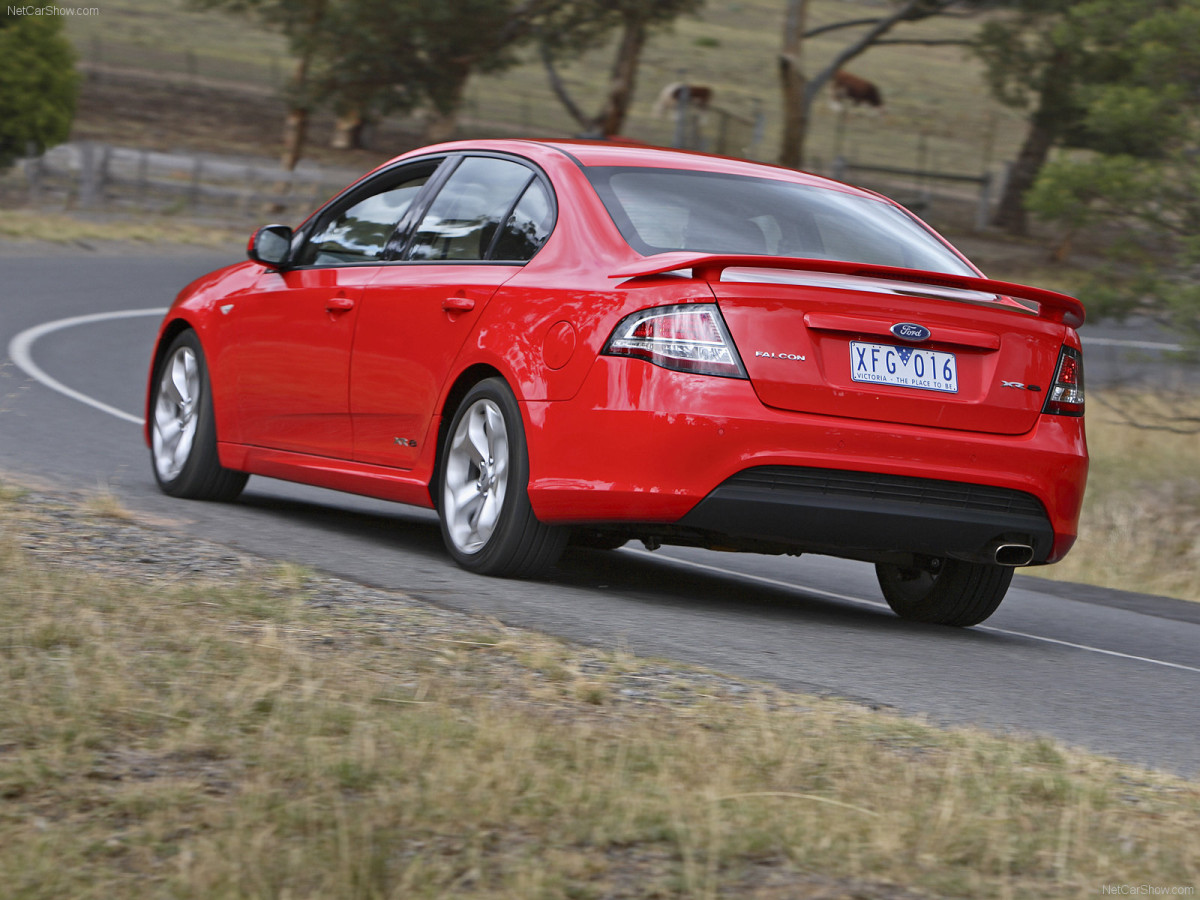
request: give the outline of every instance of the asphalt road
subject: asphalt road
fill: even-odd
[[[0,362],[0,471],[65,489],[110,488],[129,507],[168,527],[244,550],[294,560],[349,578],[579,641],[700,664],[794,689],[846,697],[947,723],[967,723],[1005,731],[1046,734],[1088,749],[1188,775],[1200,774],[1200,605],[1018,577],[1003,606],[984,626],[966,630],[914,625],[895,618],[883,603],[870,566],[818,557],[776,558],[676,550],[571,551],[549,577],[532,582],[480,578],[456,569],[442,549],[434,516],[427,512],[254,477],[235,504],[219,505],[172,500],[156,491],[139,425],[148,358],[159,315],[181,285],[231,258],[227,253],[146,250],[134,255],[80,250],[22,251],[0,247],[0,349],[9,348]],[[1085,329],[1090,340],[1141,342],[1133,359],[1143,369],[1164,338],[1146,326]],[[1117,365],[1113,377],[1122,377],[1121,344],[1101,343]],[[1089,354],[1089,385],[1105,381],[1105,363],[1093,368]]]

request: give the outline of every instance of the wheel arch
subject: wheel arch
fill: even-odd
[[[459,407],[469,391],[478,383],[489,378],[497,377],[503,380],[512,390],[513,382],[494,366],[486,363],[476,363],[469,366],[458,375],[445,395],[440,411],[434,451],[434,462],[429,487],[429,493],[435,509],[439,507],[439,499],[436,487],[443,462],[443,451],[446,438],[451,423]]]
[[[143,435],[148,447],[151,441],[150,433],[152,412],[151,405],[151,399],[153,392],[153,381],[159,369],[167,350],[178,335],[187,330],[196,330],[194,324],[182,317],[176,317],[164,323],[161,327],[150,365],[144,408],[144,416]]]

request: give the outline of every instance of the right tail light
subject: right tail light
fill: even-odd
[[[1081,351],[1065,345],[1061,350],[1052,387],[1049,392],[1043,412],[1057,415],[1080,416],[1084,415],[1084,384],[1083,361]]]

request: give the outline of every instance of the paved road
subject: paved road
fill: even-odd
[[[933,721],[1053,735],[1071,744],[1190,775],[1200,772],[1200,715],[1195,698],[1200,688],[1200,605],[1018,578],[1003,606],[983,627],[963,630],[918,626],[895,619],[882,602],[870,566],[816,557],[782,559],[676,550],[572,551],[548,578],[527,583],[481,578],[454,568],[443,551],[431,513],[254,477],[241,501],[230,505],[191,503],[163,497],[155,488],[138,426],[150,344],[159,317],[142,312],[163,307],[187,280],[229,259],[228,254],[177,251],[124,255],[67,250],[37,256],[0,250],[0,346],[20,358],[23,368],[5,357],[0,364],[0,470],[71,489],[111,488],[128,506],[189,533],[242,549],[304,562],[332,573],[584,642],[698,663],[773,683],[928,715]],[[1109,338],[1129,339],[1119,327]]]

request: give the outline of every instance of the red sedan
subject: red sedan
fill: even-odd
[[[629,539],[767,553],[818,553],[874,562],[886,601],[904,618],[958,625],[982,622],[1002,601],[1015,567],[1056,562],[1074,542],[1087,471],[1079,302],[1060,293],[985,279],[955,248],[904,209],[876,194],[792,170],[689,153],[600,143],[509,141],[443,144],[402,155],[351,185],[297,228],[267,225],[249,242],[249,259],[199,279],[180,293],[161,326],[149,380],[146,435],[157,481],[169,495],[232,500],[254,473],[438,509],[448,553],[467,570],[498,575],[532,575],[554,564],[569,541],[614,548]]]

